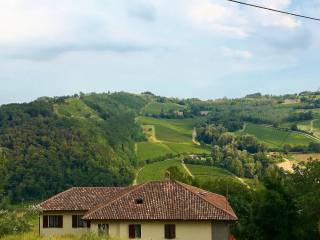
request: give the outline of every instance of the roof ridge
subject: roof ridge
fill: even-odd
[[[109,188],[112,189],[110,188],[114,189],[118,188],[119,189],[123,189],[128,187],[106,187],[100,186],[102,187],[96,186],[89,187],[87,186],[76,186],[78,187],[73,187],[71,188],[78,189],[82,188],[85,189],[92,189],[97,188],[95,189],[100,188],[104,188],[105,189]]]
[[[136,190],[141,188],[141,187],[146,185],[150,182],[145,182],[145,183],[134,186],[132,186],[130,190],[119,195],[114,197],[112,200],[106,203],[101,203],[98,207],[98,205],[94,208],[93,209],[88,211],[83,218],[84,219],[86,219],[88,215],[92,214],[93,212],[97,211],[102,208],[107,206],[121,198]],[[127,187],[127,189],[129,188],[131,187]]]
[[[201,189],[197,187],[192,186],[184,183],[177,181],[174,180],[174,182],[181,186],[188,191],[192,193],[200,198],[211,205],[212,205],[217,208],[221,210],[226,213],[233,218],[237,218],[234,214],[229,211],[225,209],[223,209],[219,206],[216,205],[218,204],[213,204],[215,203],[209,201],[201,195],[196,194],[188,189],[185,185],[191,186],[191,187],[196,188],[200,190],[205,191],[210,193],[212,192]],[[222,197],[226,200],[227,200],[226,197],[223,196],[218,194],[214,194]]]
[[[38,206],[42,207],[41,206],[41,205],[46,203],[47,202],[48,202],[53,199],[54,199],[59,196],[68,192],[75,188],[76,187],[70,187],[70,188],[53,196],[46,200],[38,204]]]

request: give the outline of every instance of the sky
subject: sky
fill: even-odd
[[[150,91],[158,95],[184,98],[195,97],[202,99],[211,99],[225,97],[240,97],[250,93],[279,94],[300,92],[304,90],[317,90],[320,86],[319,76],[320,70],[320,22],[302,19],[243,6],[224,0],[28,0],[0,0],[0,104],[31,101],[41,96],[54,96],[69,95],[80,92],[126,91],[135,93]],[[246,2],[320,18],[320,0],[243,0]]]

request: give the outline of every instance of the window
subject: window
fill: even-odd
[[[139,224],[130,224],[129,227],[129,238],[132,239],[137,238],[141,238],[141,225]]]
[[[44,215],[43,218],[43,228],[62,228],[63,226],[63,216],[61,215]]]
[[[109,235],[109,225],[104,223],[100,224],[98,224],[98,234],[101,235]]]
[[[88,226],[87,221],[83,220],[82,221],[83,215],[72,215],[72,228],[82,228],[89,227],[89,224]]]
[[[144,200],[143,202],[143,198],[140,198],[136,199],[135,203],[136,201],[136,204],[143,204]]]
[[[173,224],[165,224],[165,239],[175,239],[176,237],[176,226]]]

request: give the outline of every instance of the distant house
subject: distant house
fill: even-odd
[[[294,99],[286,99],[284,100],[284,104],[294,104],[299,103],[302,101],[298,98]]]
[[[155,240],[172,239],[195,240],[228,240],[230,236],[229,231],[229,224],[238,219],[225,197],[182,183],[174,181],[155,181],[125,188],[105,187],[76,187],[56,195],[40,204],[42,211],[40,218],[40,235],[45,236],[52,236],[72,234],[74,235],[92,231],[102,234],[123,239],[150,239]]]
[[[200,111],[200,115],[202,116],[206,116],[211,112],[209,111]]]
[[[177,116],[183,117],[184,116],[184,112],[182,111],[176,111],[174,112],[176,115]]]

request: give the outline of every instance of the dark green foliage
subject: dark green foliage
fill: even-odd
[[[315,240],[320,238],[320,189],[319,185],[320,167],[320,162],[314,161],[301,166],[297,166],[292,174],[284,173],[276,167],[271,167],[266,170],[261,180],[265,187],[253,190],[242,184],[239,181],[228,178],[215,178],[214,181],[210,181],[200,184],[195,180],[193,183],[202,188],[214,192],[219,193],[226,196],[234,209],[239,218],[238,222],[232,225],[231,230],[238,240],[268,240],[272,239],[279,240],[285,239],[300,240]]]
[[[250,153],[254,153],[263,152],[267,149],[266,146],[259,142],[256,137],[255,137],[251,135],[244,135],[240,137],[237,142],[238,142],[238,148],[241,150],[245,150],[249,152]]]
[[[301,163],[301,165],[295,167],[294,172],[291,176],[290,181],[290,189],[299,213],[298,217],[299,221],[296,227],[297,236],[301,239],[320,239],[320,161],[312,161],[307,163]]]
[[[304,112],[300,112],[292,114],[288,117],[288,120],[291,121],[304,121],[313,119],[314,115],[312,111],[308,111]]]
[[[0,210],[0,238],[6,235],[12,234],[16,234],[24,232],[30,231],[32,227],[31,221],[37,216],[38,212],[36,208],[34,207],[30,207],[27,209],[19,209],[19,211],[15,210],[11,211],[5,210],[1,210],[1,207]]]
[[[170,166],[166,171],[170,174],[170,178],[171,180],[175,180],[189,184],[192,184],[193,180],[191,176],[187,175],[186,173],[181,171],[179,167],[175,166]]]
[[[144,100],[134,95],[122,93],[114,94],[94,94],[82,97],[78,101],[83,101],[99,114],[102,118],[84,118],[66,115],[58,114],[60,104],[65,104],[66,99],[60,100],[40,100],[27,104],[17,104],[7,105],[0,108],[0,174],[1,181],[0,185],[1,197],[8,196],[14,202],[37,199],[43,199],[72,186],[111,186],[127,185],[133,181],[133,167],[136,163],[136,157],[134,151],[134,140],[141,137],[140,127],[134,122],[135,115],[144,104]]]
[[[310,153],[320,153],[320,143],[311,142],[308,146],[295,146],[291,148],[292,153],[293,152]]]

